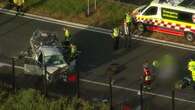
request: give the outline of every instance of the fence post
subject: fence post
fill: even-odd
[[[143,104],[143,83],[141,83],[140,86],[140,102],[141,110],[144,110],[143,107],[144,109]]]
[[[47,67],[48,66],[44,65],[44,94],[46,98],[48,96],[47,85]]]
[[[110,98],[110,110],[113,110],[112,106],[113,108],[112,103],[112,74],[110,74],[109,77],[109,86],[110,90],[109,88],[110,92],[109,90]]]
[[[15,66],[16,58],[14,56],[12,59],[12,88],[14,93],[16,93],[16,80],[15,77],[16,79],[15,74]]]
[[[175,89],[172,89],[172,110],[175,110]]]
[[[108,75],[109,79],[109,93],[110,99],[109,97],[110,105],[110,110],[113,110],[113,98],[112,87],[113,83],[112,85],[113,81],[112,80],[112,75],[117,72],[117,66],[118,64],[113,63],[107,68],[106,73]]]
[[[80,75],[78,71],[77,72],[77,85],[76,83],[77,87],[77,97],[80,98]]]

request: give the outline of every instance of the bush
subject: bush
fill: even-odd
[[[98,106],[99,110],[108,110],[108,106],[107,105],[102,103],[96,104],[91,103],[87,101],[81,100],[83,99],[71,98],[73,99],[69,98],[63,97],[59,99],[51,99],[53,98],[48,99],[41,95],[40,92],[36,91],[32,89],[28,89],[30,90],[21,90],[15,95],[8,95],[9,94],[4,91],[1,91],[0,94],[0,102],[1,100],[0,110],[94,110],[96,106],[97,108]],[[4,100],[2,99],[5,98]],[[7,95],[5,95],[6,93]]]

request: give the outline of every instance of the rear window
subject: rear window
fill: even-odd
[[[162,8],[161,12],[162,10],[162,18],[167,19],[173,20],[186,22],[191,23],[193,23],[192,16],[194,14],[187,12],[186,12],[175,10],[164,8]]]

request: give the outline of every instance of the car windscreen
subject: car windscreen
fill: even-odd
[[[45,59],[45,63],[47,66],[51,66],[58,65],[65,64],[64,57],[61,55],[53,55],[49,56],[46,56]]]

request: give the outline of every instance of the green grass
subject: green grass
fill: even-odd
[[[64,13],[64,15],[68,15],[67,16],[81,13],[85,8],[87,6],[85,2],[82,1],[84,0],[28,0],[26,4],[26,6],[32,8],[36,10],[41,10],[46,12],[47,11],[52,14],[57,13]]]
[[[120,20],[121,22],[123,18],[125,13],[130,10],[130,11],[137,7],[136,5],[131,5],[133,4],[126,5],[119,3],[114,2],[111,0],[97,0],[97,8],[96,12],[89,17],[86,17],[85,15],[87,8],[87,0],[28,0],[25,5],[29,12],[41,15],[43,15],[59,19],[72,21],[75,22],[92,25],[104,27],[111,27],[115,25],[120,23]],[[93,2],[90,2],[91,9],[93,10],[94,8],[94,6]],[[89,0],[92,1],[94,0]]]

